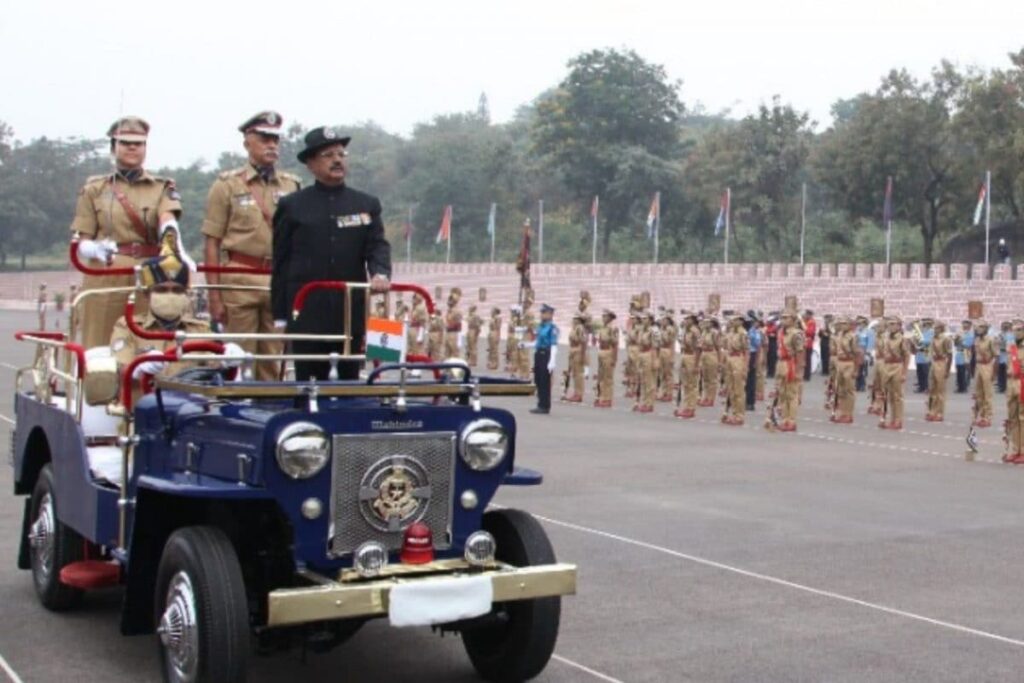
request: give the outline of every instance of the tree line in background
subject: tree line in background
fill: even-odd
[[[497,203],[496,259],[508,263],[516,258],[525,216],[537,221],[538,200],[544,200],[544,261],[590,262],[592,243],[591,206],[599,195],[598,261],[645,262],[652,256],[644,226],[653,194],[661,192],[660,261],[665,262],[720,261],[723,237],[713,231],[721,194],[729,186],[732,194],[731,262],[792,261],[799,259],[802,186],[807,186],[805,255],[808,261],[884,261],[883,194],[887,177],[893,178],[893,261],[948,261],[955,245],[962,260],[979,260],[985,235],[971,220],[985,170],[991,170],[993,235],[1018,236],[1024,199],[1024,49],[1010,56],[1006,69],[961,68],[944,61],[924,80],[897,69],[883,76],[877,89],[834,102],[831,124],[819,132],[808,114],[777,97],[742,119],[684,104],[682,84],[629,49],[584,52],[570,61],[566,78],[517,112],[509,123],[492,123],[485,94],[475,110],[441,115],[416,126],[408,138],[393,134],[372,123],[338,126],[351,135],[350,184],[382,197],[395,261],[406,259],[405,224],[412,215],[411,249],[413,261],[445,260],[445,247],[434,241],[445,205],[453,205],[452,261],[489,260],[488,214],[492,203]],[[40,138],[27,143],[16,142],[11,128],[0,121],[0,264],[16,260],[24,267],[26,255],[63,250],[79,187],[88,175],[110,171],[105,140]],[[214,169],[199,160],[188,167],[152,169],[176,179],[185,206],[184,229],[190,248],[198,247],[206,193],[218,172],[245,163],[239,149],[221,154]],[[310,178],[295,157],[306,129],[296,123],[282,141],[281,167]]]

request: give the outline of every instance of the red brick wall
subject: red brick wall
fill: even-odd
[[[965,317],[967,300],[982,300],[987,318],[995,321],[1024,314],[1024,266],[993,266],[990,274],[983,264],[936,264],[927,269],[921,264],[894,264],[887,277],[885,264],[729,264],[651,264],[534,264],[531,277],[539,299],[557,307],[560,325],[568,322],[568,313],[575,308],[580,288],[591,291],[595,311],[607,307],[621,314],[626,310],[630,294],[649,289],[655,306],[697,309],[705,308],[709,293],[719,293],[723,309],[781,309],[786,295],[797,295],[801,308],[811,308],[817,313],[868,313],[871,297],[885,298],[886,311],[907,317],[936,316],[951,322]],[[435,285],[463,287],[465,305],[476,301],[479,286],[488,288],[487,308],[496,304],[504,310],[516,300],[519,278],[511,264],[395,264],[395,279],[419,283],[432,291]],[[50,291],[64,291],[81,277],[71,272],[0,273],[0,301],[35,302],[38,284],[46,281]]]

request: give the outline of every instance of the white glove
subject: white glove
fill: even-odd
[[[192,272],[197,272],[197,267],[194,261],[185,250],[181,239],[181,235],[178,223],[176,219],[172,218],[164,222],[160,227],[159,233],[161,241],[166,231],[172,229],[175,231],[176,245],[177,252],[180,259],[188,268]]]
[[[425,330],[422,326],[417,329],[416,339],[417,343],[423,343],[425,336]]]
[[[224,346],[224,351],[223,355],[233,360],[223,360],[223,367],[228,368],[237,368],[241,366],[246,354],[244,350],[237,344],[232,342],[227,342]]]
[[[284,330],[287,326],[286,320],[274,320],[274,326],[276,330]]]
[[[457,337],[457,347],[460,349],[465,349],[466,347],[465,338],[464,334],[460,332]]]
[[[112,257],[117,251],[117,244],[112,240],[108,238],[100,240],[82,240],[78,242],[77,252],[80,259],[93,259],[101,261],[108,264],[112,261]]]
[[[547,366],[547,370],[551,373],[555,372],[557,364],[557,354],[558,346],[552,346],[551,349],[550,358]]]
[[[138,379],[145,375],[156,375],[163,371],[167,366],[167,361],[153,361],[143,362],[136,366],[133,372],[133,379]],[[163,352],[153,350],[146,353],[145,356],[162,356]]]

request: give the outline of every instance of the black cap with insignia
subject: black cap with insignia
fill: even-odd
[[[301,163],[305,163],[312,154],[325,147],[337,144],[339,144],[346,148],[352,138],[348,136],[341,136],[334,128],[322,126],[309,131],[304,138],[305,149],[301,150],[297,155],[298,159]]]
[[[253,132],[281,137],[281,130],[283,123],[283,118],[279,113],[272,111],[262,111],[251,117],[239,126],[238,130],[244,133]]]

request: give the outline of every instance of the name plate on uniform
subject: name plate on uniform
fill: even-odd
[[[247,207],[255,205],[255,202],[251,194],[248,193],[244,194],[239,194],[234,196],[240,207]]]
[[[366,213],[357,214],[337,217],[337,226],[340,228],[363,226],[367,226],[371,224],[371,215]]]

